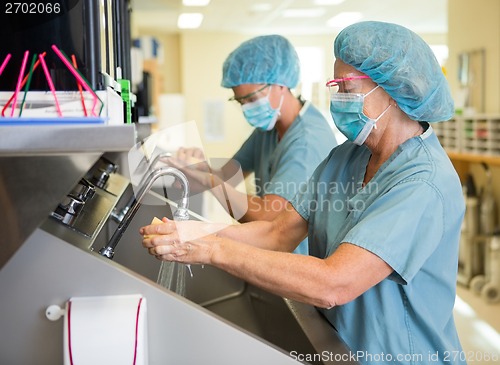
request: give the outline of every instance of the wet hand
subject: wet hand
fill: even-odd
[[[173,261],[188,264],[210,264],[214,250],[220,240],[218,236],[212,233],[228,225],[215,225],[194,221],[176,222],[163,217],[161,224],[153,224],[141,228],[140,233],[143,237],[142,246],[147,248],[149,253],[160,260],[169,261]]]

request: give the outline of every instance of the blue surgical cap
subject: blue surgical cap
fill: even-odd
[[[418,35],[406,28],[395,24],[372,21],[367,21],[354,24],[341,31],[334,42],[334,51],[335,57],[352,66],[369,77],[386,91],[397,103],[400,108],[413,120],[431,122],[436,122],[450,119],[454,112],[454,105],[447,81],[438,62],[429,46]]]
[[[287,39],[279,35],[268,35],[256,37],[244,42],[227,57],[223,65],[223,77],[221,83],[224,88],[229,88],[245,84],[277,84],[290,88],[294,88],[298,83],[300,72],[300,64],[298,56],[294,48]]]

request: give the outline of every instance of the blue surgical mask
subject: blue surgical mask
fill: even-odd
[[[330,104],[330,111],[335,124],[340,131],[347,137],[347,139],[358,145],[362,145],[366,140],[372,129],[377,127],[376,126],[377,121],[387,112],[391,105],[386,108],[379,117],[373,119],[366,116],[363,111],[364,103],[364,99],[380,86],[377,86],[366,94],[356,93],[338,93],[331,95]]]
[[[253,102],[244,104],[242,106],[242,110],[245,117],[248,123],[254,127],[263,131],[269,131],[273,129],[280,114],[280,110],[283,102],[283,95],[282,95],[279,106],[277,109],[272,108],[269,99],[269,92],[268,95]]]

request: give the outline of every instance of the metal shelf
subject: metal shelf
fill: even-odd
[[[136,139],[136,130],[134,124],[114,125],[92,125],[73,124],[69,125],[38,125],[0,126],[0,154],[5,156],[16,155],[84,153],[91,153],[118,152],[127,151],[134,146]]]

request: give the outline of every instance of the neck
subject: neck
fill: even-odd
[[[279,139],[281,139],[293,123],[299,114],[302,107],[302,105],[298,98],[297,98],[289,91],[285,93],[283,103],[281,107],[281,114],[276,123],[275,127],[278,133]]]
[[[394,119],[390,119],[380,125],[377,130],[373,130],[365,143],[372,154],[367,167],[367,171],[364,182],[367,183],[385,161],[396,151],[398,147],[406,141],[423,133],[423,127],[416,121],[409,119],[406,115],[402,118]]]
[[[423,128],[419,122],[410,119],[404,114],[398,112],[395,116],[391,115],[377,123],[377,129],[373,129],[371,134],[367,139],[365,143],[368,148],[372,152],[372,156],[389,157],[398,147],[406,141],[423,133]]]

